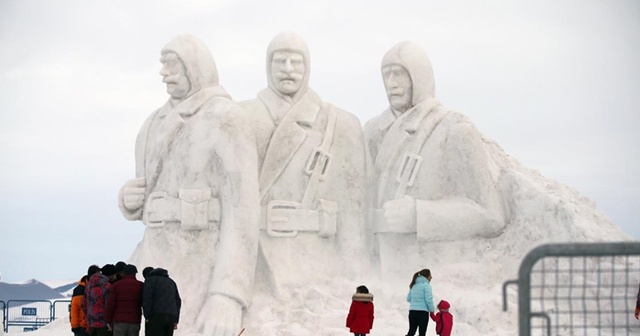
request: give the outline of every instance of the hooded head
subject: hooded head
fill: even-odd
[[[391,105],[396,111],[404,99],[405,104],[410,108],[429,98],[435,98],[435,85],[432,67],[429,59],[424,51],[417,44],[408,41],[404,41],[397,44],[388,51],[384,56],[381,63],[381,68],[386,91]],[[410,84],[410,89],[406,92],[403,91],[403,85],[401,76],[403,72],[408,73]]]
[[[160,73],[163,77],[163,82],[167,84],[167,92],[175,99],[182,100],[205,88],[218,85],[218,74],[214,59],[211,53],[205,44],[199,39],[190,35],[181,35],[174,38],[161,49],[161,62],[164,63]]]
[[[283,96],[290,96],[294,102],[307,91],[309,79],[310,67],[310,58],[308,48],[303,39],[295,33],[291,32],[282,32],[273,38],[268,47],[266,62],[268,84],[274,91]]]
[[[448,310],[450,308],[450,304],[446,301],[445,300],[441,300],[437,306],[438,309],[443,310]]]

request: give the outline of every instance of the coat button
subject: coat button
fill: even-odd
[[[192,198],[193,203],[194,202],[198,201],[198,197],[193,196],[195,197]]]

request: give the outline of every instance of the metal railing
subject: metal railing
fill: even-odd
[[[3,328],[4,332],[9,332],[9,327],[22,327],[22,331],[33,331],[51,322],[56,319],[56,307],[64,304],[67,310],[71,300],[57,300],[53,301],[43,300],[9,300],[5,303],[0,301],[2,309],[3,319]]]
[[[2,315],[1,324],[2,330],[6,332],[7,331],[6,324],[6,317],[7,319],[6,312],[6,304],[4,301],[0,301],[0,310]]]
[[[587,243],[551,244],[539,246],[527,254],[520,265],[518,279],[505,282],[503,286],[503,308],[506,312],[508,303],[507,286],[517,284],[519,336],[531,336],[535,330],[537,335],[640,335],[640,324],[633,316],[640,275],[640,243],[625,243]]]

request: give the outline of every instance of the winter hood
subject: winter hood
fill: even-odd
[[[414,43],[407,41],[403,41],[392,47],[384,56],[381,63],[381,69],[388,65],[397,64],[405,68],[409,73],[412,83],[412,107],[429,98],[435,98],[435,85],[432,67],[429,59],[421,47]]]
[[[448,310],[450,308],[450,304],[446,301],[445,300],[441,300],[438,304],[437,307],[438,309],[443,310]]]
[[[369,293],[356,293],[352,296],[352,300],[355,301],[368,302],[372,302],[373,300],[373,294]]]
[[[292,98],[293,103],[297,101],[307,92],[310,74],[310,54],[306,42],[297,33],[287,31],[280,33],[274,37],[268,46],[267,50],[266,65],[268,84],[273,91],[279,94],[278,90],[276,90],[271,73],[271,67],[273,56],[276,51],[291,51],[301,54],[303,58],[305,69],[300,88]]]
[[[186,74],[190,82],[191,86],[188,97],[199,91],[205,88],[217,86],[219,82],[217,68],[213,56],[205,44],[199,39],[190,35],[179,35],[173,39],[162,48],[161,55],[172,52],[178,55],[182,62],[186,70]]]

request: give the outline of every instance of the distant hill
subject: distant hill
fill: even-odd
[[[65,297],[71,297],[74,288],[78,285],[77,282],[73,282],[71,283],[53,288],[53,289],[61,294]]]
[[[9,300],[45,300],[65,298],[58,290],[53,289],[45,284],[34,279],[18,284],[0,282],[0,301],[6,302]],[[61,287],[66,287],[66,285]]]

